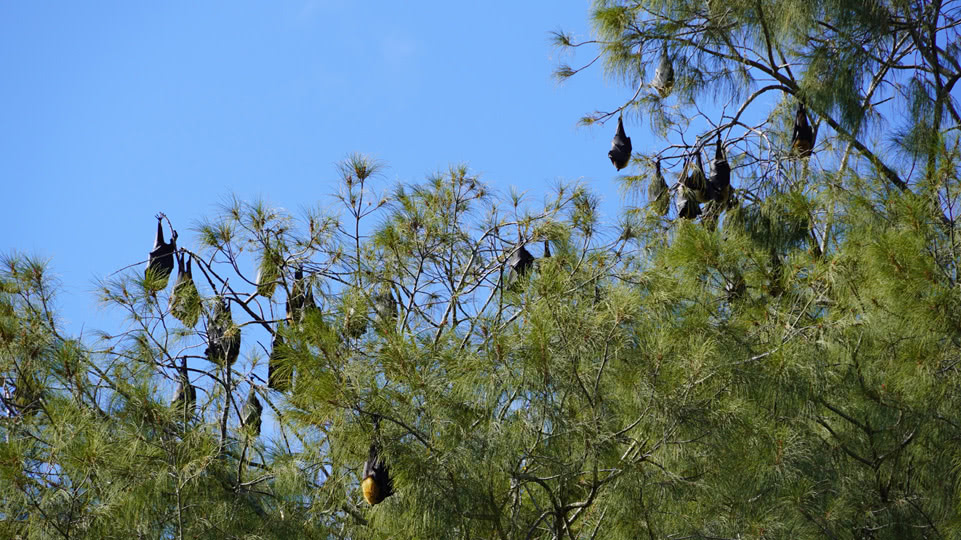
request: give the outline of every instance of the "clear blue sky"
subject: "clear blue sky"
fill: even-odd
[[[352,152],[367,153],[387,163],[385,181],[417,182],[453,163],[465,163],[502,194],[515,185],[536,203],[557,179],[585,181],[604,197],[607,223],[613,224],[620,202],[613,168],[606,156],[614,126],[579,128],[576,120],[595,109],[615,108],[631,95],[630,90],[605,81],[597,68],[558,86],[550,76],[561,54],[550,46],[549,31],[560,28],[588,37],[589,2],[352,2],[333,0],[276,2],[7,2],[0,4],[0,104],[0,170],[7,209],[0,217],[0,252],[20,251],[49,258],[64,287],[60,303],[68,330],[110,329],[115,315],[98,308],[92,292],[94,279],[145,258],[152,245],[156,211],[165,211],[181,233],[180,245],[192,246],[190,227],[231,193],[246,201],[262,196],[272,204],[293,210],[327,201],[336,175],[334,164]],[[633,136],[635,151],[648,147],[643,136]]]

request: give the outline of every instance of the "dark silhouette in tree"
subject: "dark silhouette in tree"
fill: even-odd
[[[245,430],[254,437],[259,437],[261,432],[263,407],[256,395],[255,389],[251,388],[249,394],[242,411],[242,425]]]
[[[795,119],[791,143],[791,151],[792,155],[802,158],[808,158],[812,155],[815,142],[815,136],[812,128],[809,122],[804,103],[799,103]]]
[[[613,138],[611,148],[608,154],[612,163],[618,171],[626,167],[629,163],[632,150],[631,138],[627,137],[623,125],[622,116],[619,115],[616,132]]]
[[[533,264],[535,259],[531,253],[522,245],[509,257],[506,263],[506,273],[504,281],[505,285],[508,290],[516,291],[519,287],[520,279],[527,274]]]
[[[198,321],[201,309],[201,300],[192,276],[191,267],[192,257],[182,251],[175,252],[178,268],[178,276],[169,300],[169,308],[172,315],[188,328],[194,327]]]
[[[273,336],[271,349],[268,361],[268,387],[281,392],[285,392],[291,389],[292,378],[292,373],[291,366],[288,366],[285,342],[281,334],[281,327],[279,324]]]
[[[731,170],[724,153],[720,134],[718,134],[716,150],[714,159],[712,163],[712,172],[708,182],[708,188],[710,199],[719,204],[722,208],[727,206],[731,193],[730,178]]]
[[[166,217],[162,212],[156,216],[158,221],[154,246],[150,252],[148,258],[148,264],[144,275],[149,279],[156,279],[160,289],[166,287],[167,280],[174,267],[174,254],[176,247],[177,232],[172,230],[170,243],[165,242],[162,221]]]
[[[655,161],[655,173],[650,182],[648,188],[648,200],[655,212],[659,215],[663,216],[668,213],[670,204],[669,188],[665,180],[661,171],[661,160]]]
[[[379,435],[379,416],[374,416],[374,436],[375,440],[371,442],[368,457],[363,467],[361,487],[364,499],[372,506],[377,504],[393,494],[393,482],[389,472],[389,468],[379,454],[379,449],[376,439]]]
[[[701,209],[692,190],[682,185],[677,188],[675,201],[678,217],[693,220],[701,214]]]
[[[316,305],[313,294],[311,285],[304,276],[302,268],[296,268],[294,272],[294,280],[287,303],[287,319],[294,324],[300,324],[308,310],[316,309]]]
[[[39,412],[42,407],[42,392],[40,382],[36,376],[32,373],[23,371],[18,373],[14,382],[13,399],[13,404],[18,414],[26,416],[30,416]]]
[[[196,389],[190,382],[187,367],[187,359],[184,357],[180,366],[178,366],[178,383],[171,402],[171,407],[180,415],[188,420],[194,415],[196,399]]]
[[[205,352],[207,359],[216,364],[230,366],[236,361],[239,355],[241,342],[241,333],[239,328],[234,324],[229,306],[226,299],[218,296],[214,301],[214,305],[209,316],[207,330],[208,346]]]

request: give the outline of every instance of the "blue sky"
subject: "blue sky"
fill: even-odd
[[[0,104],[0,174],[8,204],[0,219],[0,252],[18,251],[49,258],[64,288],[59,302],[69,332],[110,328],[116,315],[98,308],[92,292],[94,280],[144,258],[152,245],[155,212],[165,211],[181,234],[180,245],[193,245],[189,228],[231,194],[248,201],[259,197],[291,210],[330,202],[337,162],[353,151],[369,154],[387,163],[384,182],[417,182],[453,163],[466,163],[501,194],[516,186],[537,203],[557,180],[583,180],[605,199],[606,222],[613,225],[620,203],[614,170],[606,156],[614,126],[577,128],[577,119],[595,109],[616,108],[632,91],[604,81],[600,69],[589,70],[560,86],[550,76],[561,58],[549,41],[549,31],[560,28],[588,37],[589,2],[330,2],[87,2],[83,3],[11,2],[0,4]],[[645,149],[644,137],[633,137],[635,151]]]

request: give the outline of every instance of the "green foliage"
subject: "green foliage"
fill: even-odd
[[[631,85],[648,80],[644,65],[666,44],[675,60],[676,84],[669,98],[648,95],[641,86],[622,108],[649,115],[660,133],[686,139],[635,163],[664,164],[670,199],[682,164],[720,133],[737,179],[736,202],[695,222],[653,209],[627,208],[614,235],[600,222],[597,196],[582,186],[558,186],[534,206],[516,192],[500,200],[463,165],[430,176],[421,184],[380,187],[380,162],[352,154],[339,166],[338,213],[307,210],[299,217],[261,202],[229,201],[198,225],[193,245],[180,241],[197,266],[189,295],[178,280],[171,290],[133,270],[99,284],[99,298],[128,317],[123,328],[85,341],[64,335],[54,309],[56,286],[42,261],[14,254],[0,260],[0,538],[939,538],[959,535],[961,296],[954,217],[958,193],[957,113],[949,90],[958,63],[934,45],[957,37],[951,2],[922,10],[898,2],[771,2],[602,1],[593,10],[597,48],[610,75]],[[361,469],[374,442],[390,469],[396,494],[370,508],[360,495]],[[815,157],[803,161],[786,155],[798,101],[808,104],[820,129]],[[508,256],[523,244],[536,258],[513,288],[500,286]],[[184,363],[198,399],[193,414],[168,404]],[[751,127],[739,112],[763,104],[755,98],[774,89],[785,95]],[[873,126],[898,125],[896,158],[868,137]],[[640,200],[655,174],[649,170],[624,178],[625,193]],[[886,118],[880,107],[889,98],[910,104],[912,119]],[[694,99],[724,101],[722,119],[706,119]],[[259,437],[247,398],[252,394],[263,406]],[[577,48],[574,37],[557,31],[555,46]],[[272,362],[284,384],[267,384]],[[195,327],[203,305],[208,307],[206,325]],[[915,70],[906,84],[897,73]]]

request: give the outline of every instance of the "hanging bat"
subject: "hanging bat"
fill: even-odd
[[[162,283],[159,288],[166,287],[168,277],[173,270],[174,262],[174,254],[176,247],[177,232],[172,230],[170,243],[165,243],[162,224],[162,220],[165,216],[161,213],[156,216],[158,221],[154,247],[150,252],[148,256],[148,263],[145,273],[145,277],[160,280],[162,279]]]
[[[208,346],[205,352],[208,360],[216,364],[230,366],[235,362],[239,355],[241,340],[241,330],[233,324],[231,313],[226,300],[222,297],[217,297],[209,319],[207,331]]]
[[[791,144],[791,153],[802,158],[808,158],[812,155],[815,142],[815,135],[809,123],[806,112],[806,108],[803,103],[799,103],[796,115]]]
[[[243,408],[242,426],[253,434],[254,437],[259,437],[261,430],[261,418],[263,407],[257,398],[253,388],[251,388],[248,398]]]
[[[362,490],[365,500],[371,505],[375,505],[381,502],[386,498],[393,494],[393,484],[390,476],[388,467],[379,456],[379,451],[377,445],[372,443],[370,447],[368,458],[364,465],[363,472]]]
[[[350,307],[345,316],[344,323],[344,333],[348,336],[355,339],[359,338],[367,331],[367,319],[366,314],[359,311],[354,307]]]
[[[191,266],[192,257],[180,251],[175,252],[178,268],[178,276],[169,300],[169,310],[172,315],[188,328],[194,327],[197,323],[201,309],[201,300],[192,277]]]
[[[699,203],[706,202],[710,199],[708,195],[708,188],[701,161],[700,151],[698,150],[695,159],[691,159],[690,156],[686,159],[680,183],[687,191],[686,197],[692,198]]]
[[[655,71],[654,77],[651,84],[658,92],[662,98],[666,98],[670,93],[673,87],[674,81],[674,72],[670,57],[669,59],[666,43],[663,47],[659,63]]]
[[[608,155],[612,163],[618,171],[626,167],[630,160],[632,149],[631,139],[626,136],[623,125],[622,116],[619,116],[616,132],[612,141],[612,145]]]
[[[272,340],[271,351],[268,360],[268,387],[280,392],[284,392],[290,389],[292,382],[292,372],[291,368],[287,363],[286,349],[283,338],[280,332],[279,324]]]
[[[364,499],[372,506],[377,504],[393,494],[393,484],[388,467],[379,455],[379,449],[375,441],[370,446],[368,459],[364,462],[361,486]],[[374,420],[375,436],[379,431],[379,417],[375,416]]]
[[[268,247],[263,254],[260,261],[255,282],[257,286],[257,293],[269,299],[273,296],[280,273],[280,269],[277,263],[278,256],[270,251]]]
[[[701,214],[700,206],[691,190],[681,185],[677,191],[675,203],[677,208],[678,217],[693,220]]]
[[[718,135],[715,157],[712,163],[712,173],[708,183],[710,198],[718,203],[722,209],[726,207],[730,198],[730,177],[731,169],[724,155],[720,133]]]
[[[507,270],[505,281],[506,288],[509,290],[517,290],[520,278],[527,274],[533,264],[535,259],[526,248],[522,244],[510,257],[506,262]]]
[[[288,320],[295,324],[299,324],[308,310],[316,308],[316,304],[313,296],[311,284],[305,279],[301,268],[296,268],[294,274],[294,280],[287,303],[287,312]]]
[[[669,209],[669,203],[668,186],[662,174],[660,159],[655,163],[655,174],[652,178],[648,188],[648,197],[649,203],[656,213],[662,216],[666,215]]]
[[[696,165],[689,177],[689,181],[693,187],[692,190],[697,202],[702,203],[710,201],[707,178],[705,172],[702,161],[700,148],[696,155]]]
[[[17,371],[14,383],[14,388],[12,396],[13,404],[16,408],[17,413],[24,416],[31,416],[39,412],[42,408],[42,393],[40,383],[36,376],[28,372]]]
[[[196,398],[196,388],[190,384],[186,361],[186,356],[182,360],[182,364],[178,369],[178,384],[171,402],[171,407],[188,419],[194,415]]]
[[[374,296],[373,301],[373,306],[378,318],[379,323],[384,326],[389,327],[396,323],[398,316],[398,304],[393,295],[389,287],[384,286],[379,294]]]

